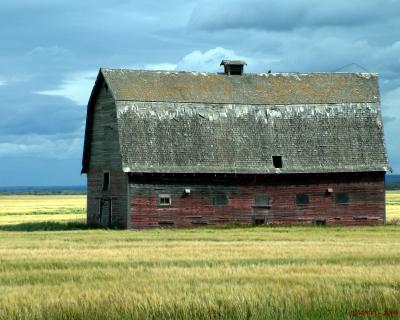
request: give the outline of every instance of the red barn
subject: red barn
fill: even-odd
[[[144,228],[164,226],[189,227],[231,223],[254,224],[293,224],[302,223],[356,225],[385,223],[384,177],[388,167],[384,142],[377,75],[370,73],[279,73],[256,74],[243,73],[244,61],[223,61],[225,73],[207,73],[100,69],[88,104],[82,172],[87,174],[88,187],[87,222],[108,226],[116,224],[128,228]]]

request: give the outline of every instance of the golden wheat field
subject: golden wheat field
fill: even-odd
[[[85,196],[0,196],[0,319],[389,319],[400,318],[400,227],[396,225],[372,227],[257,227],[135,231],[98,229],[85,231],[84,218]],[[400,192],[387,192],[388,219],[399,218]]]
[[[0,225],[8,224],[25,223],[49,221],[69,221],[84,220],[86,216],[86,195],[4,195],[0,195]]]
[[[386,192],[386,207],[387,221],[389,222],[395,220],[399,221],[400,223],[400,190],[391,190]]]

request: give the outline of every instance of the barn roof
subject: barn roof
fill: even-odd
[[[238,76],[205,73],[101,69],[99,79],[103,77],[115,100],[122,165],[124,172],[207,173],[243,173],[250,174],[385,171],[388,166],[383,138],[378,81],[377,75],[369,73],[245,74]],[[86,136],[83,170],[87,169],[89,143]],[[283,168],[275,168],[272,156],[282,156]]]
[[[228,76],[224,74],[212,73],[153,71],[127,70],[122,69],[100,69],[113,93],[116,100],[135,101],[191,102],[212,103],[259,104],[289,104],[322,103],[368,102],[379,102],[379,92],[376,73],[276,73],[254,74],[246,73],[240,76]]]

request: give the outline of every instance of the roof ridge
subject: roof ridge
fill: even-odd
[[[246,72],[239,76],[254,75],[266,76],[283,75],[302,75],[306,76],[313,75],[370,75],[379,76],[379,73],[375,72],[332,72],[328,71],[308,72],[298,72],[293,71],[289,72],[269,72],[271,73],[265,72]],[[226,76],[225,72],[216,72],[196,71],[174,70],[156,70],[140,69],[118,68],[100,67],[100,71],[118,71],[139,72],[154,73],[177,74],[194,74],[217,75]],[[237,77],[236,75],[231,77]]]

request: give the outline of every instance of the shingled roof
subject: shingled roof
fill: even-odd
[[[228,76],[224,74],[210,73],[149,71],[114,69],[100,69],[116,100],[149,102],[150,101],[191,103],[195,102],[204,103],[251,104],[294,104],[379,102],[379,91],[376,74],[368,73],[319,73],[303,74],[297,73],[279,74],[244,74],[240,76]]]
[[[250,174],[387,171],[387,160],[383,137],[378,81],[377,75],[369,73],[245,74],[238,76],[204,73],[124,70],[118,69],[101,69],[96,86],[105,81],[114,98],[117,116],[119,140],[123,172],[206,173],[246,173]],[[83,165],[83,173],[88,165],[90,138],[86,133]],[[283,168],[275,168],[271,156],[282,156]],[[91,112],[95,97],[93,93],[87,110]]]

